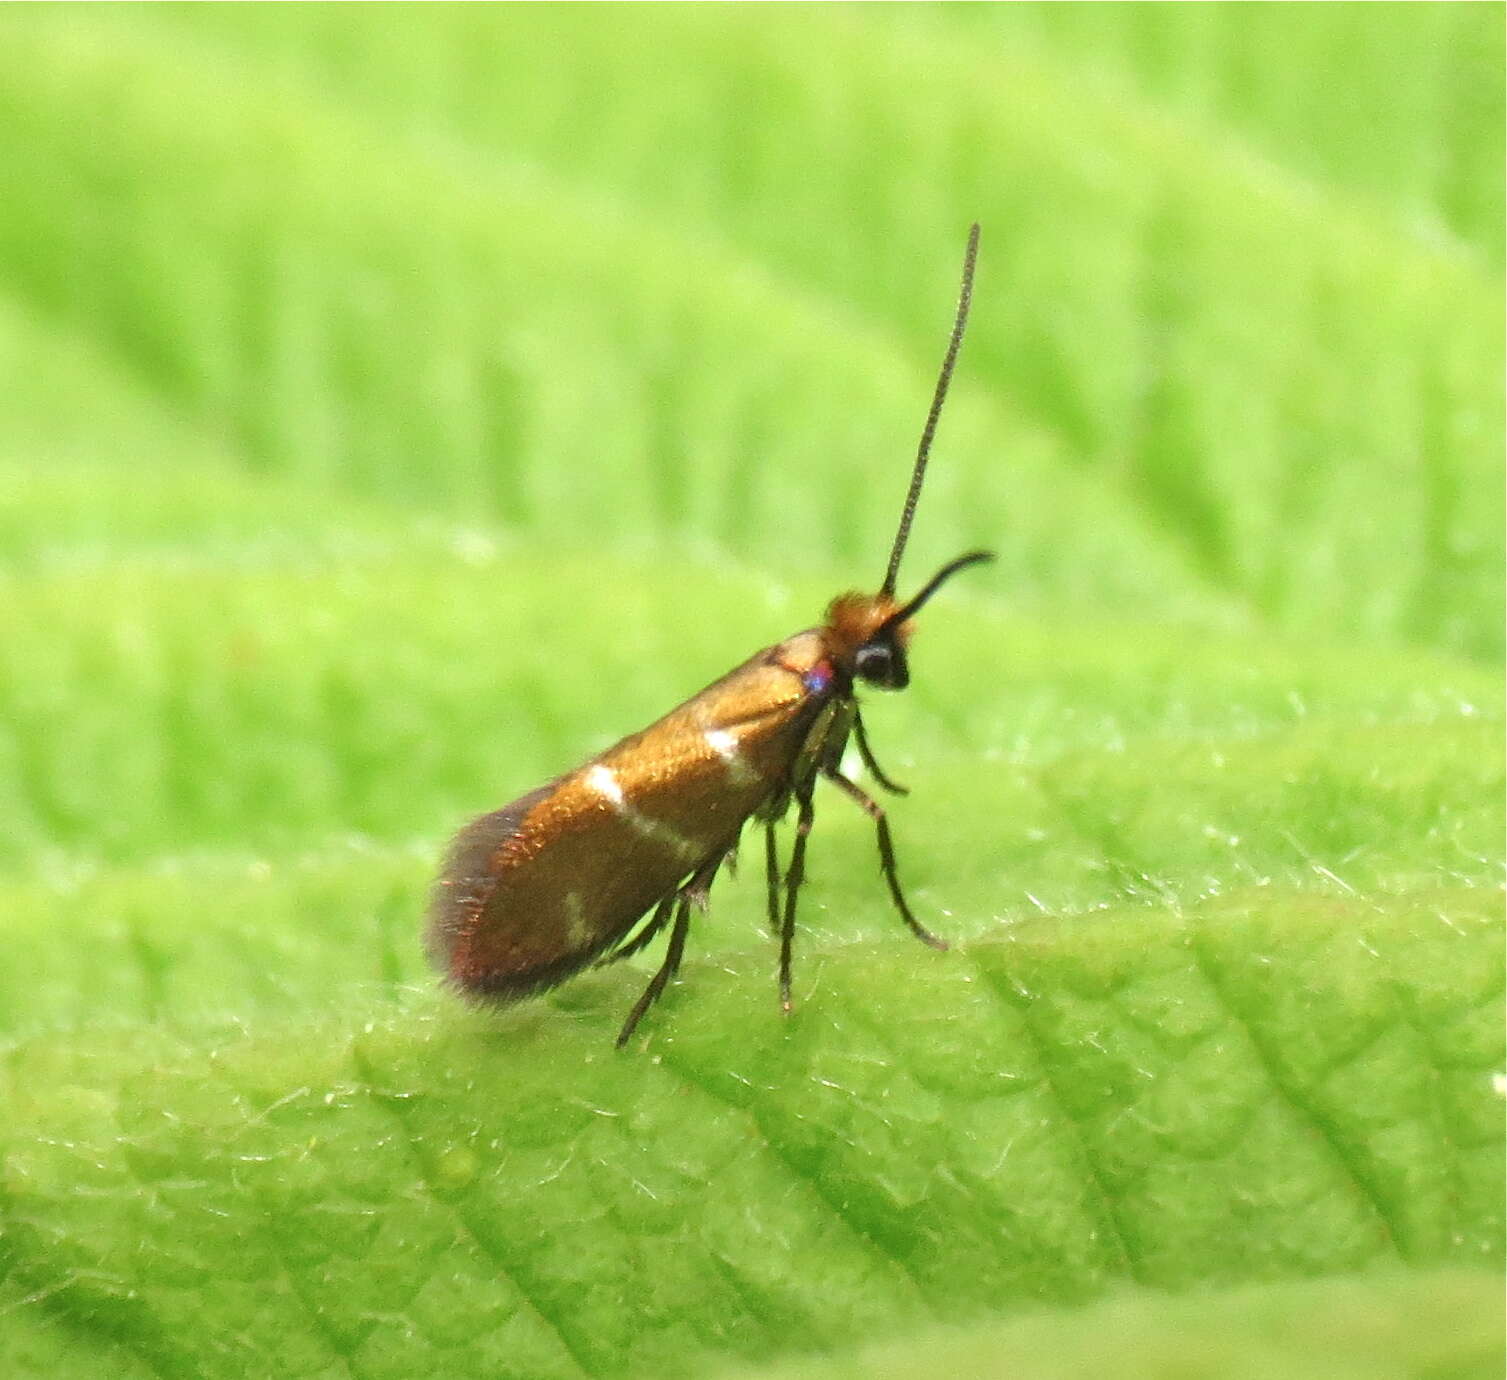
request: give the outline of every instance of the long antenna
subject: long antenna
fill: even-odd
[[[927,603],[944,582],[959,571],[977,563],[993,561],[995,557],[994,552],[977,550],[956,558],[943,566],[911,600],[884,619],[872,636],[877,637],[907,621],[923,606]]]
[[[931,404],[920,440],[909,489],[880,593],[893,596],[899,568],[924,478],[930,449],[963,337],[970,305],[980,232],[980,226],[976,222],[970,228],[963,266],[962,280],[956,317]]]

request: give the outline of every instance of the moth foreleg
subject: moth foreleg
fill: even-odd
[[[893,781],[880,767],[871,750],[860,713],[855,702],[853,710],[853,721],[854,735],[860,756],[865,766],[880,786],[892,794],[905,795],[909,793],[908,788]]]
[[[892,899],[903,920],[918,939],[936,949],[947,950],[947,943],[922,926],[914,917],[905,899],[898,880],[892,841],[885,810],[856,784],[835,770],[828,769],[823,774],[864,809],[875,823],[882,871]]]
[[[786,895],[783,919],[780,930],[780,955],[779,988],[782,1007],[787,1014],[791,1009],[791,974],[793,939],[798,891],[804,878],[804,860],[808,838],[814,818],[814,809],[809,781],[802,792],[797,790],[798,815],[795,839],[790,862],[785,878]]]

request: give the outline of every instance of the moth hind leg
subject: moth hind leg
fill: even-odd
[[[781,881],[774,819],[765,819],[764,823],[765,837],[767,922],[771,934],[778,937],[781,931],[780,900]]]
[[[724,849],[715,853],[695,871],[687,881],[668,894],[658,905],[652,918],[636,936],[605,962],[627,957],[643,948],[666,924],[673,910],[674,921],[664,960],[645,990],[630,1012],[615,1042],[617,1048],[621,1048],[628,1042],[643,1017],[662,995],[669,982],[677,973],[682,961],[692,908],[704,909],[711,884],[730,850]]]
[[[606,966],[629,958],[641,951],[654,939],[669,921],[677,897],[680,893],[678,888],[666,895],[653,912],[651,917],[631,939],[625,940],[596,960],[595,966]]]
[[[779,933],[780,943],[779,991],[782,1009],[787,1013],[793,1008],[791,996],[793,941],[798,893],[804,879],[804,864],[807,842],[814,819],[814,808],[809,781],[803,791],[798,790],[796,796],[798,811],[795,839],[785,877],[785,905]]]
[[[681,891],[672,894],[669,899],[675,908],[675,919],[664,962],[630,1012],[614,1043],[619,1050],[626,1045],[642,1018],[661,995],[680,964],[689,925],[691,900]]]

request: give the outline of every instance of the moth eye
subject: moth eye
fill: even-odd
[[[884,684],[890,679],[892,671],[892,657],[889,647],[881,643],[874,643],[860,647],[856,653],[855,666],[857,674],[864,679],[875,683]]]

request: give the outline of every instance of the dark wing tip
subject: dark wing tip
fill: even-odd
[[[499,855],[534,805],[553,788],[553,783],[519,798],[503,808],[471,819],[455,836],[448,849],[439,874],[431,889],[423,947],[431,964],[459,988],[468,991],[486,990],[484,975],[479,978],[466,961],[468,947],[499,880]]]

